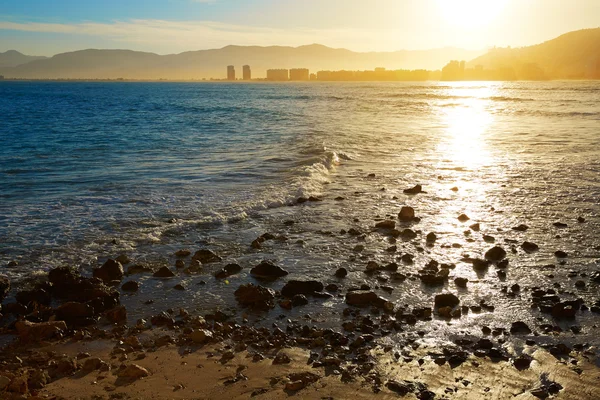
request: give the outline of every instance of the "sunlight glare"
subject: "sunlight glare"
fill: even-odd
[[[449,24],[465,29],[471,29],[481,27],[488,24],[498,16],[504,8],[508,0],[497,0],[493,1],[479,0],[437,0],[440,11],[443,17]]]

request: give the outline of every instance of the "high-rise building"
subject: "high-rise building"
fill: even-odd
[[[227,80],[231,81],[235,81],[236,79],[235,67],[232,65],[231,65],[227,67]]]
[[[243,80],[251,80],[251,69],[249,65],[244,65],[243,68]]]
[[[271,69],[267,70],[267,80],[272,81],[288,81],[289,79],[289,71],[286,69]]]
[[[295,81],[308,81],[309,79],[309,70],[307,69],[301,68],[297,68],[295,69],[291,69],[290,72],[289,77],[290,75],[290,80]]]

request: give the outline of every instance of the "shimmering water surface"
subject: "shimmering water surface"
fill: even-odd
[[[109,257],[126,254],[136,263],[174,266],[176,250],[208,248],[224,257],[224,263],[237,262],[246,269],[226,282],[211,277],[221,264],[206,266],[199,275],[181,275],[164,282],[142,275],[140,293],[122,298],[136,317],[180,305],[202,311],[235,306],[233,291],[242,283],[250,281],[249,268],[264,259],[271,259],[290,271],[289,279],[313,278],[345,288],[364,284],[393,286],[392,293],[376,290],[398,305],[432,306],[432,296],[443,289],[424,287],[414,274],[431,260],[456,264],[444,289],[458,293],[463,304],[472,305],[484,300],[497,310],[468,315],[450,323],[437,319],[427,324],[428,333],[480,332],[480,326],[507,327],[517,318],[532,324],[559,323],[531,308],[531,287],[557,288],[565,299],[582,297],[589,306],[600,298],[598,287],[586,278],[600,266],[600,84],[592,82],[496,83],[186,84],[182,83],[53,83],[1,82],[0,91],[0,273],[19,281],[60,265],[79,266],[86,273]],[[378,219],[395,218],[402,205],[412,205],[423,221],[411,227],[420,234],[414,241],[398,241],[396,254],[388,252],[391,238],[372,229]],[[277,308],[269,315],[311,316],[314,322],[335,324],[344,306],[342,296],[327,300],[312,300],[308,306],[287,311]],[[462,257],[479,257],[493,245],[482,238],[489,234],[510,253],[506,279],[500,279],[494,267],[478,274]],[[364,274],[367,261],[396,262],[409,279],[403,284]],[[560,324],[566,329],[575,324],[583,328],[576,340],[599,341],[593,332],[599,316],[584,311],[576,320]],[[286,241],[267,241],[261,250],[251,249],[250,242],[265,232],[286,236]],[[540,250],[528,255],[519,246],[525,240],[539,244]],[[521,285],[522,293],[513,298],[503,293],[502,286]],[[457,289],[452,281],[456,275],[470,279],[468,289]],[[402,191],[419,183],[427,193],[410,196]],[[347,279],[338,281],[332,273],[341,266],[351,271]],[[295,205],[297,197],[319,196],[323,201]],[[439,238],[434,247],[425,245],[425,234],[435,232]],[[562,266],[553,254],[557,249],[570,253]],[[405,252],[416,256],[412,266],[397,260]],[[352,227],[361,231],[362,237],[340,233]],[[530,230],[520,233],[510,228],[526,223]],[[188,288],[184,293],[171,289],[179,281]],[[463,212],[472,219],[464,224],[456,218]],[[468,228],[476,221],[482,226],[478,233]],[[286,279],[268,285],[279,290]],[[559,221],[568,225],[562,230],[552,225]],[[585,280],[586,288],[576,288],[577,280]],[[148,299],[156,300],[152,306],[142,305]],[[421,321],[414,329],[424,329]]]

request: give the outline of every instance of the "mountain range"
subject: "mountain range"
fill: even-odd
[[[237,76],[241,77],[242,65],[251,65],[253,78],[265,77],[267,68],[308,68],[313,72],[321,70],[371,70],[378,67],[390,69],[419,69],[438,70],[451,60],[469,60],[467,67],[479,66],[488,69],[513,69],[517,78],[525,79],[517,71],[532,69],[550,79],[578,79],[589,78],[600,79],[600,27],[571,32],[537,45],[518,48],[493,48],[486,52],[451,48],[417,51],[375,52],[356,52],[345,49],[336,49],[317,44],[296,47],[276,46],[227,46],[220,49],[193,51],[177,54],[165,55],[127,50],[101,50],[91,49],[59,54],[49,58],[26,56],[16,51],[0,52],[0,74],[7,78],[28,79],[127,79],[154,80],[158,79],[181,80],[206,79],[211,78],[222,79],[226,77],[226,66],[235,65]]]

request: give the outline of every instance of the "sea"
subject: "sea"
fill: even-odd
[[[287,279],[313,279],[338,285],[342,294],[328,299],[311,299],[308,305],[288,311],[280,308],[255,316],[266,324],[284,316],[338,327],[345,307],[343,294],[347,288],[366,285],[400,307],[433,306],[432,297],[443,290],[458,294],[463,305],[492,304],[496,310],[471,313],[451,322],[437,318],[414,326],[427,339],[480,333],[481,326],[508,328],[516,318],[534,326],[546,323],[562,327],[562,336],[574,341],[600,342],[594,332],[600,316],[583,311],[576,321],[559,322],[531,307],[531,295],[537,288],[557,290],[564,299],[583,299],[589,307],[600,299],[599,285],[588,279],[600,266],[600,83],[589,81],[511,82],[196,83],[86,82],[0,82],[0,274],[10,277],[14,287],[25,286],[57,266],[72,266],[88,274],[107,259],[125,254],[136,264],[174,267],[176,250],[208,248],[223,257],[223,262],[204,266],[201,272],[189,275],[179,271],[174,279],[160,280],[147,275],[135,277],[142,284],[139,293],[121,296],[133,318],[182,307],[202,313],[217,309],[236,314],[234,292],[239,285],[254,281],[248,270],[263,260],[271,260],[291,272]],[[402,206],[412,206],[421,221],[410,228],[418,234],[416,239],[395,242],[374,228],[376,222],[396,218]],[[489,271],[475,271],[466,258],[479,257],[493,245],[504,246],[511,261],[503,278],[493,266]],[[417,279],[418,271],[432,260],[453,265],[450,280],[441,288],[426,287]],[[401,284],[364,273],[368,261],[384,264],[395,262],[408,279]],[[213,273],[227,263],[239,263],[244,271],[225,280],[214,279]],[[267,232],[276,236],[256,249],[250,243]],[[540,250],[526,253],[519,245],[525,241],[536,243]],[[454,276],[470,279],[466,290],[454,286]],[[350,272],[347,278],[337,279],[333,273],[342,266]],[[412,196],[403,190],[421,184],[424,192]],[[435,245],[427,246],[425,236],[432,231],[438,236]],[[264,284],[279,291],[286,279]],[[400,261],[405,253],[415,257],[412,265]],[[529,226],[525,232],[511,229],[521,223]],[[556,259],[556,250],[567,252],[568,258]],[[521,286],[518,293],[506,292],[514,284]],[[186,288],[183,292],[172,289],[179,282]],[[462,213],[471,219],[459,222]],[[469,228],[479,222],[480,230]],[[347,234],[353,227],[359,234]]]

